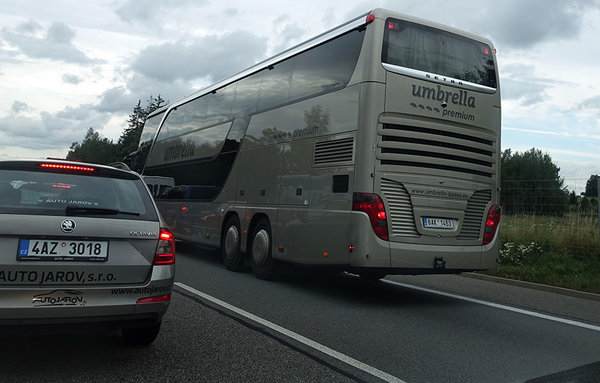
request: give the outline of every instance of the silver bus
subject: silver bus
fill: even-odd
[[[496,268],[498,253],[500,137],[501,101],[494,45],[488,40],[456,29],[382,9],[376,9],[149,115],[132,165],[150,179],[169,179],[172,184],[154,198],[177,239],[219,248],[226,268],[236,271],[248,263],[258,278],[271,279],[278,261],[337,268],[374,280],[389,274],[451,273]]]

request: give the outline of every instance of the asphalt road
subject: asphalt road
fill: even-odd
[[[318,343],[395,378],[409,382],[507,382],[522,381],[564,373],[579,381],[600,381],[600,302],[457,276],[391,277],[386,282],[366,283],[348,273],[324,274],[296,268],[286,269],[279,281],[267,282],[255,279],[251,273],[232,273],[225,270],[216,254],[198,249],[189,249],[178,260],[177,281]],[[376,380],[375,376],[366,376],[351,365],[333,362],[327,357],[322,357],[330,364],[360,379]],[[325,353],[300,345],[295,346],[318,359]],[[247,322],[241,314],[227,314]]]
[[[177,253],[177,286],[159,338],[150,347],[125,347],[116,333],[34,335],[19,333],[0,336],[0,382],[72,381],[173,382],[241,382],[258,381],[317,382],[372,381],[440,382],[600,382],[600,302],[457,276],[391,277],[384,282],[366,283],[348,273],[327,274],[299,268],[284,268],[281,278],[272,282],[257,280],[250,272],[234,273],[225,270],[215,252],[182,246]]]

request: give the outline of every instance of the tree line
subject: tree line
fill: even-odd
[[[506,149],[501,154],[501,181],[500,202],[505,214],[561,215],[569,211],[576,210],[583,214],[595,214],[598,202],[598,175],[591,175],[586,184],[585,192],[580,195],[568,190],[559,174],[560,168],[554,163],[549,155],[536,148],[520,153]],[[160,96],[156,97],[151,96],[143,107],[140,99],[127,120],[124,130],[116,143],[107,138],[102,138],[99,133],[90,127],[81,143],[77,142],[72,143],[66,158],[72,160],[104,164],[121,161],[128,155],[137,149],[143,126],[149,114],[169,103]]]
[[[501,153],[501,184],[500,201],[504,214],[563,215],[568,212],[576,211],[583,215],[597,215],[598,193],[598,175],[591,175],[586,184],[585,191],[578,196],[574,190],[569,191],[564,184],[564,180],[559,174],[560,169],[552,160],[549,154],[545,153],[538,149],[533,148],[522,153],[513,153],[509,148]]]
[[[135,151],[138,147],[139,139],[145,122],[149,114],[169,103],[160,96],[155,97],[151,96],[143,107],[140,99],[126,122],[126,126],[116,143],[107,138],[103,138],[92,126],[87,130],[86,134],[81,143],[77,142],[72,143],[68,152],[66,158],[70,160],[104,164],[123,161],[126,156]]]

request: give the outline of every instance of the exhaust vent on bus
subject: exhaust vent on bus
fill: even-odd
[[[461,231],[457,238],[459,240],[475,240],[480,238],[481,230],[486,207],[491,200],[491,190],[481,190],[475,192],[468,201],[462,225]]]
[[[413,207],[410,196],[404,186],[400,183],[383,178],[381,181],[381,189],[386,198],[389,208],[389,213],[391,224],[391,234],[397,236],[418,238],[420,235],[417,231],[414,218]]]
[[[319,142],[315,142],[314,153],[314,157],[313,166],[326,166],[335,165],[352,164],[354,159],[354,137],[346,137],[344,138],[335,139]]]
[[[444,130],[434,127],[423,127],[409,126],[385,123],[379,133],[382,137],[379,147],[381,151],[378,157],[381,165],[390,165],[403,168],[410,172],[425,172],[437,176],[444,174],[455,177],[461,175],[465,179],[477,179],[485,182],[492,178],[496,164],[494,159],[495,143],[491,137],[477,136],[465,129],[456,128]]]

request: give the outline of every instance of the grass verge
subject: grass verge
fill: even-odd
[[[547,217],[516,215],[502,217],[500,229],[500,239],[501,243],[498,270],[485,272],[490,275],[574,289],[596,293],[600,293],[600,246],[598,236],[598,221],[596,217],[583,217],[576,215],[569,215],[562,217]]]

